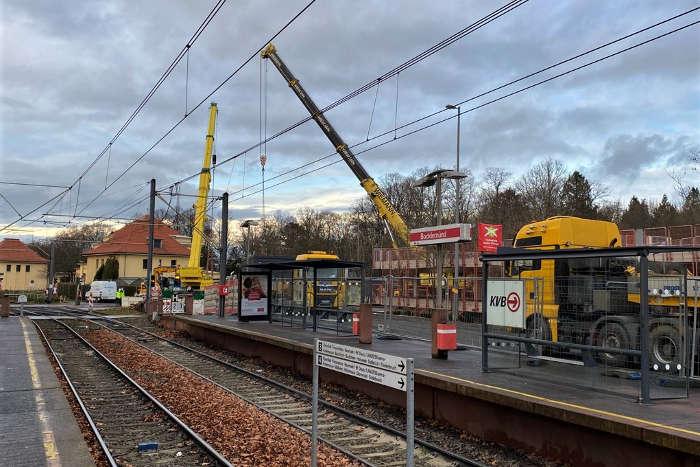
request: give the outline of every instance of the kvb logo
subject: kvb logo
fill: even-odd
[[[512,292],[506,296],[504,295],[500,295],[490,296],[490,301],[489,305],[493,307],[500,307],[504,308],[506,307],[512,312],[516,312],[519,310],[521,301],[519,296],[516,292]]]

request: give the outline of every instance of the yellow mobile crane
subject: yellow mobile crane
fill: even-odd
[[[393,246],[397,246],[396,236],[403,245],[408,245],[408,229],[404,221],[383,191],[365,169],[347,145],[313,101],[279,56],[275,47],[271,42],[261,53],[262,58],[270,59],[283,77],[309,112],[312,118],[319,126],[336,150],[359,180],[361,185],[368,194],[384,222],[391,237]]]
[[[217,113],[217,104],[212,102],[210,108],[208,127],[205,144],[204,158],[199,180],[198,196],[195,205],[195,214],[190,254],[187,266],[179,268],[179,277],[183,287],[190,287],[193,289],[201,289],[214,283],[212,277],[204,273],[200,265],[200,260],[203,234],[206,215],[207,198],[209,193],[211,178],[212,153]]]

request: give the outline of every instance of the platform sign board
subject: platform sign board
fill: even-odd
[[[19,295],[17,298],[17,303],[27,303],[27,296],[25,295]]]
[[[271,282],[269,273],[254,273],[244,272],[240,274],[238,303],[239,315],[239,321],[260,320],[270,320],[270,313],[269,299],[271,291]]]
[[[525,327],[525,292],[524,281],[520,280],[489,280],[487,284],[487,324],[492,325],[524,329]]]
[[[452,243],[471,240],[471,224],[447,224],[436,226],[411,229],[409,233],[409,240],[412,246],[446,243]]]
[[[317,462],[318,404],[319,366],[325,368],[405,392],[407,396],[407,432],[406,436],[407,448],[407,454],[406,465],[413,467],[414,463],[414,386],[413,359],[409,359],[364,349],[316,339],[314,343],[313,362],[312,409],[312,442],[311,465],[315,467]]]

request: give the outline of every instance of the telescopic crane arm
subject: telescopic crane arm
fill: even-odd
[[[208,127],[205,144],[203,163],[199,178],[198,196],[195,205],[195,221],[192,236],[191,250],[188,263],[188,267],[193,268],[199,268],[202,242],[202,235],[206,218],[206,209],[207,201],[211,180],[211,170],[212,154],[217,113],[217,104],[212,102],[210,108]]]
[[[392,238],[392,243],[396,246],[396,236],[403,244],[408,245],[408,229],[404,221],[383,191],[365,169],[325,116],[320,110],[279,56],[274,45],[270,43],[261,53],[262,58],[269,59],[275,66],[294,92],[345,162],[355,175],[377,209],[380,216],[384,221]]]

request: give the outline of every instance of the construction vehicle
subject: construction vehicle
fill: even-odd
[[[640,328],[639,315],[640,291],[637,259],[614,257],[601,258],[548,259],[506,262],[505,274],[525,280],[525,297],[529,297],[526,309],[526,327],[533,337],[560,343],[591,344],[597,347],[616,349],[639,349]],[[684,274],[660,275],[651,270],[649,274],[649,307],[650,363],[661,368],[674,368],[683,363],[685,348],[683,338],[686,327],[692,327],[692,322],[682,316],[682,307],[700,306],[700,298],[697,291],[681,292]],[[544,250],[574,248],[613,248],[622,246],[618,226],[611,222],[564,216],[558,216],[525,225],[517,233],[512,247]],[[600,352],[596,358],[609,364],[623,366],[630,362],[624,354]]]
[[[344,282],[339,279],[340,271],[335,268],[317,269],[317,287],[318,298],[316,303],[318,307],[333,308],[342,308],[345,302],[345,295],[346,287]],[[300,254],[296,256],[296,261],[327,260],[337,260],[341,259],[337,255],[328,253],[324,251],[317,251],[313,250],[306,253]],[[314,302],[313,278],[307,275],[305,290],[307,303],[310,307]],[[294,280],[302,280],[301,270],[294,270]],[[301,291],[296,294],[295,301],[302,303]]]
[[[183,267],[159,267],[154,269],[156,283],[163,290],[169,289],[177,291],[181,288],[186,289],[199,290],[214,283],[213,278],[200,267],[200,260],[206,214],[206,210],[211,180],[212,155],[217,114],[217,103],[211,102],[210,107],[208,126],[205,142],[205,147],[202,167],[199,177],[198,195],[195,204],[195,213],[188,265]]]
[[[383,221],[391,238],[392,243],[396,248],[397,242],[408,246],[408,229],[404,221],[385,193],[368,173],[357,158],[301,85],[299,81],[291,72],[279,56],[274,45],[270,42],[261,53],[262,58],[269,59],[274,65],[289,85],[336,150],[360,182],[360,184],[367,193]]]

